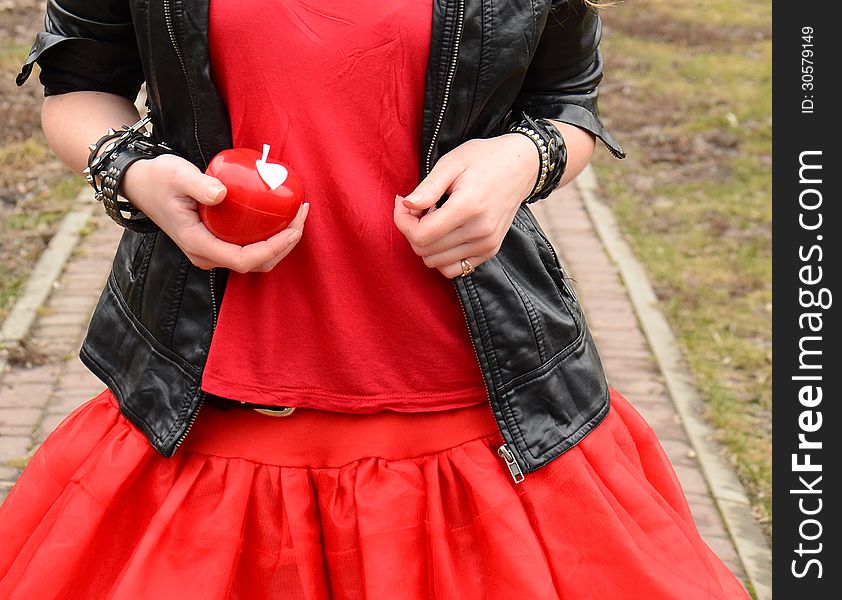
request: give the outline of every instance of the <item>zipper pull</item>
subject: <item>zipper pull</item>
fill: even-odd
[[[523,472],[516,460],[514,455],[506,444],[499,447],[497,452],[499,456],[503,458],[513,479],[516,484],[522,482],[525,477]]]

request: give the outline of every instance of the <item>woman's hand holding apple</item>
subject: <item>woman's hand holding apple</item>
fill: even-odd
[[[303,203],[287,228],[263,241],[242,246],[226,242],[213,235],[200,219],[199,204],[212,206],[224,201],[227,190],[218,179],[204,174],[192,163],[175,155],[163,155],[152,159],[136,161],[125,173],[121,193],[154,222],[180,247],[195,266],[204,269],[222,267],[241,273],[270,271],[293,249],[301,237],[309,208],[309,203]]]

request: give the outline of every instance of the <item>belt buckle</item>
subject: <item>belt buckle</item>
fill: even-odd
[[[279,407],[278,409],[258,408],[254,408],[253,410],[263,415],[274,417],[286,417],[292,414],[296,407]]]

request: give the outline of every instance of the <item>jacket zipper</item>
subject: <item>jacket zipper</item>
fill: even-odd
[[[425,171],[428,175],[432,167],[431,162],[433,149],[439,137],[445,112],[448,104],[453,81],[458,62],[458,56],[461,42],[461,38],[464,25],[465,0],[459,0],[458,6],[457,23],[457,27],[455,35],[453,51],[448,69],[445,85],[441,109],[438,116],[425,159]]]
[[[453,49],[446,79],[442,103],[428,149],[425,158],[425,175],[429,174],[432,168],[432,155],[434,147],[440,134],[458,62],[458,58],[461,42],[461,38],[464,25],[465,0],[459,0],[457,11],[457,28],[455,34]],[[515,455],[505,443],[497,449],[498,455],[504,460],[511,476],[516,484],[524,480],[524,474],[516,460]],[[454,279],[454,286],[463,316],[470,333],[470,325],[464,305]],[[471,343],[478,366],[481,365],[477,348],[471,335]],[[489,406],[493,412],[488,386],[483,376],[483,381]],[[496,426],[500,429],[499,422]]]
[[[621,159],[625,156],[622,153],[616,150],[611,146],[605,140],[598,136],[600,140],[611,153],[615,158]]]
[[[193,115],[193,134],[199,154],[204,165],[208,163],[199,139],[198,124],[198,114],[196,102],[182,52],[175,32],[172,14],[171,0],[164,0],[163,6],[167,30],[171,43],[176,54],[187,85],[189,98]],[[202,391],[196,407],[191,416],[186,428],[177,440],[173,450],[174,455],[192,428],[206,399],[206,393]],[[209,283],[213,317],[213,329],[217,328],[218,306],[216,298],[215,286],[216,270],[212,268],[209,272]]]
[[[212,330],[215,331],[217,325],[218,315],[218,306],[216,294],[216,268],[211,268],[209,271],[209,285],[211,300],[213,320],[212,321]]]
[[[509,448],[507,444],[503,444],[498,450],[498,455],[503,458],[515,483],[519,483],[523,481],[525,477],[512,452]]]
[[[188,93],[193,114],[193,131],[194,137],[199,153],[204,165],[208,164],[199,140],[198,123],[198,112],[197,107],[189,77],[184,60],[183,55],[176,36],[173,23],[171,5],[172,0],[164,0],[163,6],[164,10],[166,26],[171,43],[175,51],[188,88]]]
[[[198,403],[190,418],[186,428],[177,441],[173,449],[173,455],[177,451],[192,428],[204,403],[206,396],[206,392],[201,391]]]
[[[497,449],[498,455],[504,460],[511,476],[516,484],[522,482],[525,477],[523,472],[516,460],[514,452],[509,447],[506,442]],[[462,298],[459,294],[457,289],[456,295],[459,302],[462,313],[470,333],[470,326]],[[491,398],[487,384],[483,376],[483,383],[486,393],[488,403],[493,413],[493,406],[491,403]],[[477,349],[472,336],[470,336],[472,348],[473,348],[477,364],[481,366]],[[497,424],[498,429],[502,435],[498,422]],[[454,278],[454,288],[456,286]]]
[[[212,321],[212,327],[215,332],[217,324],[218,316],[218,305],[216,297],[216,268],[211,268],[208,273],[213,318]],[[177,441],[174,447],[173,454],[178,449],[192,428],[205,401],[207,396],[206,392],[201,391],[199,400],[186,428]]]

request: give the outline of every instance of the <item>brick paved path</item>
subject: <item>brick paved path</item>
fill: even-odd
[[[742,571],[736,553],[710,497],[708,489],[656,367],[618,274],[599,242],[574,186],[568,186],[548,200],[532,206],[575,283],[606,367],[610,383],[634,405],[654,428],[674,465],[685,490],[700,531],[717,554],[741,577]],[[0,503],[5,497],[29,454],[70,411],[103,389],[103,385],[82,366],[76,355],[90,314],[102,288],[120,232],[104,215],[97,213],[94,232],[82,240],[33,330],[32,345],[44,351],[47,364],[30,368],[12,368],[0,382]]]
[[[92,232],[84,237],[68,262],[47,303],[42,309],[33,329],[28,344],[39,356],[36,362],[41,364],[30,368],[13,367],[0,379],[0,502],[4,499],[32,450],[75,408],[104,389],[103,384],[86,369],[78,359],[78,349],[92,311],[103,287],[121,231],[107,216],[98,211],[91,223]]]
[[[736,551],[714,504],[698,463],[651,354],[617,270],[602,247],[580,197],[573,186],[566,186],[547,201],[533,204],[533,211],[551,240],[577,291],[605,366],[609,383],[627,398],[655,430],[680,479],[699,530],[710,546],[739,577],[745,579]]]

